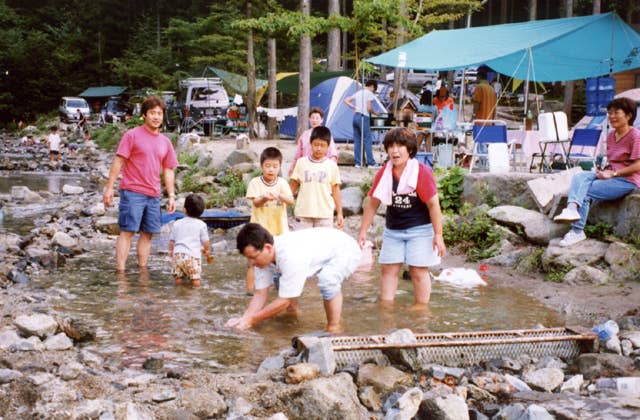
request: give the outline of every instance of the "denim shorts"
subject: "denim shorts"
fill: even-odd
[[[130,232],[160,233],[162,224],[161,225],[160,197],[152,197],[142,194],[126,190],[120,190],[120,197],[118,223],[120,230]]]
[[[440,264],[440,259],[433,247],[433,228],[431,224],[427,224],[401,230],[384,229],[382,247],[377,261],[381,264],[405,264],[416,267],[428,267]]]

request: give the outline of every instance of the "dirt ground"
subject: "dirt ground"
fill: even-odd
[[[581,285],[547,282],[541,273],[521,274],[512,269],[498,266],[489,266],[487,273],[498,286],[508,286],[520,290],[537,299],[547,306],[564,315],[567,325],[577,325],[590,326],[607,319],[614,319],[640,306],[640,283],[634,282],[621,283],[613,281],[605,285],[597,285],[587,284]],[[271,146],[277,147],[282,151],[284,158],[282,174],[288,173],[295,150],[295,142],[288,140],[254,140],[249,147],[258,154],[265,148]],[[235,139],[205,141],[200,146],[213,152],[214,164],[221,164],[236,147]],[[340,165],[341,179],[346,183],[354,183],[363,181],[372,175],[373,171]],[[443,261],[443,267],[466,267],[478,270],[480,263],[466,263],[464,256],[448,254]],[[380,145],[374,145],[376,158],[381,157],[380,162],[384,160],[385,154]],[[338,144],[338,150],[353,151],[352,145]]]

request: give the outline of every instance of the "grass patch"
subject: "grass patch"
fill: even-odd
[[[613,234],[613,226],[608,223],[604,222],[599,222],[594,225],[585,225],[584,230],[587,237],[603,241],[609,236]]]
[[[489,258],[497,254],[498,250],[497,246],[502,239],[502,232],[494,221],[487,214],[484,207],[474,208],[468,202],[460,209],[460,214],[448,219],[444,228],[444,235],[445,243],[456,248],[457,250],[466,254],[468,260],[473,261]]]

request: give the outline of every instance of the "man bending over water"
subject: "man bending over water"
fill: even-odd
[[[317,279],[323,299],[327,322],[326,331],[333,333],[339,332],[343,297],[341,291],[342,282],[357,269],[361,256],[361,250],[356,241],[342,231],[330,228],[318,228],[289,232],[274,238],[264,227],[254,223],[248,223],[242,228],[237,237],[237,249],[256,267],[255,278],[255,293],[242,317],[230,319],[226,325],[240,329],[246,329],[287,309],[301,294],[307,279],[312,277]],[[280,272],[278,297],[265,306],[267,295],[266,291],[273,283],[273,272]]]

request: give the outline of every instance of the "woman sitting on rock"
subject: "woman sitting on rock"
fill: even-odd
[[[584,228],[588,215],[591,199],[606,201],[620,198],[640,187],[640,130],[634,128],[632,124],[636,117],[637,109],[635,102],[627,98],[618,98],[609,103],[607,107],[610,124],[613,129],[607,136],[607,158],[610,166],[591,172],[581,172],[573,176],[568,197],[568,205],[553,221],[572,223],[572,228],[559,243],[560,246],[567,247],[586,239]]]

